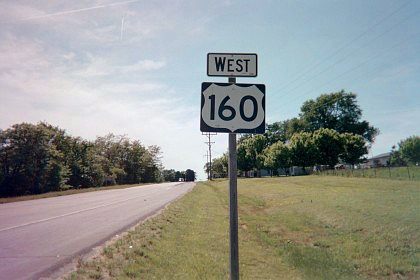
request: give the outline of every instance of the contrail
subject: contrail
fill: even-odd
[[[18,21],[26,21],[40,19],[46,18],[63,15],[71,14],[75,13],[88,11],[97,9],[110,7],[115,6],[122,5],[135,2],[139,2],[141,0],[127,0],[129,1],[124,1],[107,4],[94,6],[92,7],[76,9],[59,12],[30,17],[24,18],[17,20]]]
[[[121,24],[121,28],[120,41],[124,40],[123,39],[124,26],[125,14],[124,14],[122,18]]]

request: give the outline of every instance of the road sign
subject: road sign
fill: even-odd
[[[220,132],[229,133],[228,149],[229,159],[228,163],[229,183],[229,190],[230,248],[230,280],[239,280],[239,261],[238,228],[237,185],[237,146],[236,133],[257,133],[261,134],[265,132],[265,85],[261,84],[236,84],[236,77],[257,77],[257,55],[249,53],[208,53],[207,58],[207,76],[216,76],[229,77],[229,83],[214,83],[206,82],[202,83],[201,98],[200,131],[205,132]]]
[[[257,54],[245,53],[208,53],[207,58],[207,75],[210,76],[235,77],[257,77]]]
[[[202,82],[201,107],[201,114],[200,131],[205,132],[245,133],[252,133],[261,134],[265,132],[265,85],[261,84],[244,84],[218,83]]]

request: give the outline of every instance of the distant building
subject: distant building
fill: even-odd
[[[367,168],[380,167],[384,167],[389,165],[390,161],[391,153],[389,152],[385,153],[383,153],[367,159],[367,162],[362,165],[362,167]]]

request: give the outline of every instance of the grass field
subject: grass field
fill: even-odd
[[[351,170],[347,169],[337,170],[326,170],[319,173],[319,175],[331,175],[345,177],[350,177],[373,178],[378,178],[398,180],[413,180],[420,181],[420,166],[411,166],[409,167],[385,167],[362,169],[357,169]]]
[[[0,197],[0,204],[14,202],[30,200],[46,198],[62,196],[89,192],[107,190],[116,189],[120,189],[138,186],[143,185],[148,185],[143,183],[144,184],[137,184],[119,185],[109,186],[97,187],[85,188],[75,189],[71,189],[60,191],[51,192],[40,194],[32,195],[28,195],[12,197]]]
[[[240,273],[242,279],[420,279],[419,265],[420,257],[420,182],[376,179],[346,178],[327,176],[303,176],[301,177],[250,179],[239,180],[239,229]],[[160,215],[149,220],[112,245],[104,248],[102,255],[88,262],[81,262],[77,270],[68,279],[229,279],[228,220],[228,208],[227,181],[200,182],[194,190],[170,206]]]

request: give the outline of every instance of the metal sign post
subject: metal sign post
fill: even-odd
[[[230,276],[232,280],[239,280],[239,261],[238,238],[238,216],[237,193],[237,152],[236,133],[229,133],[228,147],[229,161],[228,167],[229,177],[230,215]],[[229,78],[229,83],[236,84],[236,78]]]
[[[228,165],[229,177],[230,239],[230,280],[239,280],[238,220],[237,169],[237,150],[236,133],[244,133],[261,134],[265,132],[265,85],[261,84],[236,84],[236,77],[257,77],[257,55],[250,53],[209,53],[207,56],[207,75],[228,77],[228,83],[223,83],[203,82],[201,92],[200,130],[203,132],[212,132],[229,133],[228,148],[229,161]]]

